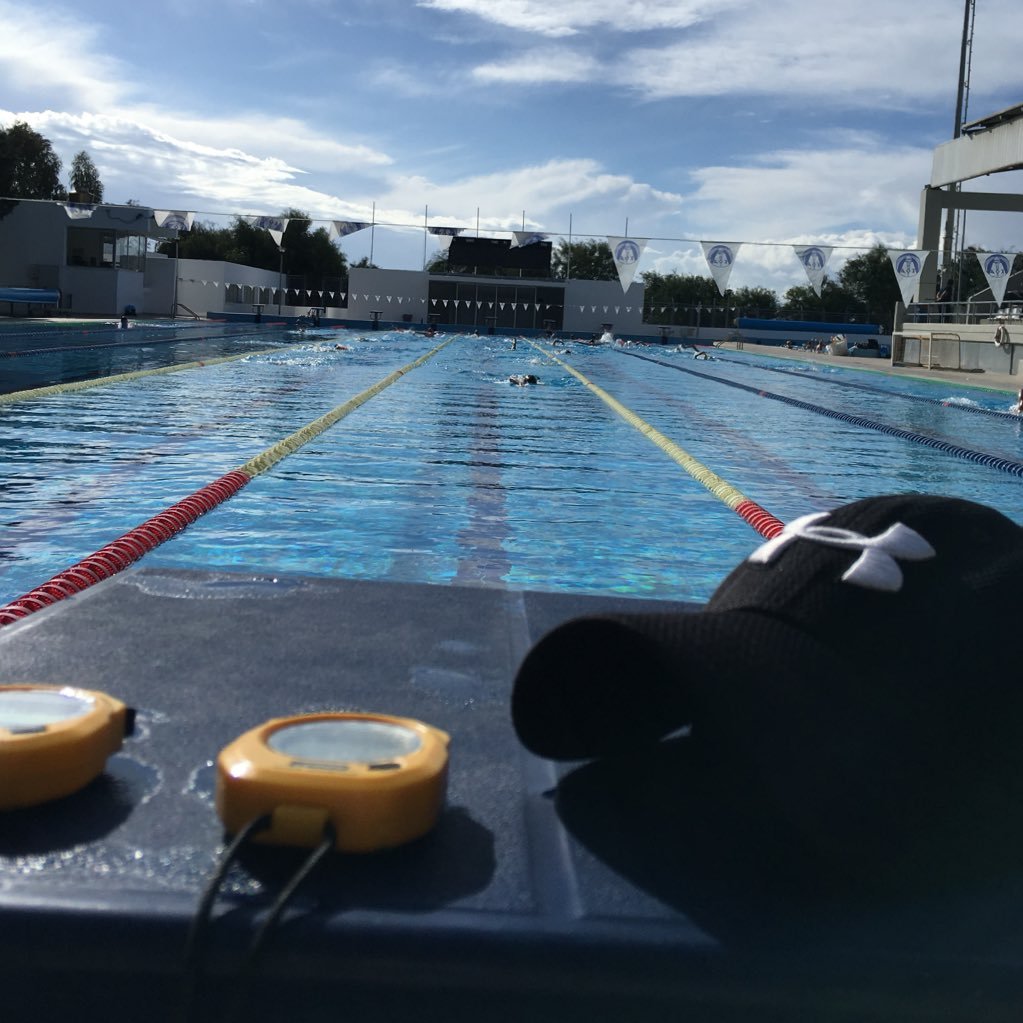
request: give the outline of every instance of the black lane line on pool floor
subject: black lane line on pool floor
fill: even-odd
[[[840,412],[735,381],[728,380],[634,352],[618,350],[619,354],[628,356],[742,390],[760,397],[777,401],[802,410],[825,416],[932,448],[961,459],[986,466],[1019,477],[1023,477],[1023,462],[997,456],[964,447],[862,417]]]

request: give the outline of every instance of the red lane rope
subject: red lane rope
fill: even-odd
[[[12,623],[34,612],[96,584],[122,570],[236,493],[251,480],[252,476],[240,470],[233,470],[151,518],[31,591],[0,608],[0,626]]]
[[[761,506],[751,500],[747,499],[740,502],[734,509],[739,515],[761,535],[767,539],[771,539],[780,534],[784,528],[784,523]]]

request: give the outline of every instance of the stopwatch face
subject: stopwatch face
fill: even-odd
[[[421,736],[415,731],[398,724],[373,720],[348,719],[314,721],[284,727],[272,733],[267,740],[267,745],[275,751],[298,759],[345,763],[367,763],[387,761],[416,752],[422,745]]]
[[[65,691],[41,690],[14,690],[0,691],[0,726],[13,733],[23,732],[44,731],[48,726],[87,714],[94,709],[94,702],[86,696]]]

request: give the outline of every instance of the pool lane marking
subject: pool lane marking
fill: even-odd
[[[608,393],[592,382],[580,372],[560,359],[552,352],[526,339],[530,345],[574,376],[586,387],[625,420],[663,451],[691,476],[737,514],[761,535],[768,539],[775,537],[783,530],[784,524],[761,506],[750,499]]]
[[[121,571],[235,494],[253,479],[313,439],[409,372],[426,362],[454,340],[453,335],[414,361],[398,369],[351,399],[272,446],[242,466],[231,471],[116,539],[34,589],[0,608],[0,627],[10,624],[93,585]]]
[[[130,381],[155,375],[173,373],[227,363],[254,356],[263,356],[278,353],[292,347],[297,347],[304,343],[254,351],[143,370],[134,371],[97,378],[52,385],[31,389],[0,394],[0,406],[17,402],[86,390],[94,387]]]
[[[619,353],[732,387],[794,407],[932,448],[955,457],[1023,478],[1023,462],[968,448],[925,435],[848,413],[844,413],[822,406],[765,390],[761,388],[694,370],[638,353],[619,350]]]

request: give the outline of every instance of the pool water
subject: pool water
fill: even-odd
[[[992,505],[1023,525],[1023,489],[1018,475],[952,456],[947,449],[966,448],[1017,463],[1023,460],[1023,421],[1007,414],[1012,395],[814,364],[792,364],[732,351],[707,360],[657,345],[618,349],[569,343],[552,349],[557,362],[519,338],[462,335],[144,558],[145,566],[232,571],[279,578],[305,575],[639,596],[703,602],[732,567],[763,542],[755,530],[569,372],[570,365],[728,483],[782,521],[874,494],[913,491],[964,497]],[[173,346],[176,361],[276,347],[238,360],[1,405],[0,605],[14,599],[426,353],[442,340],[413,333],[261,330],[194,333]],[[939,440],[937,449],[771,398],[766,393]],[[536,374],[536,386],[512,386],[511,374]]]

